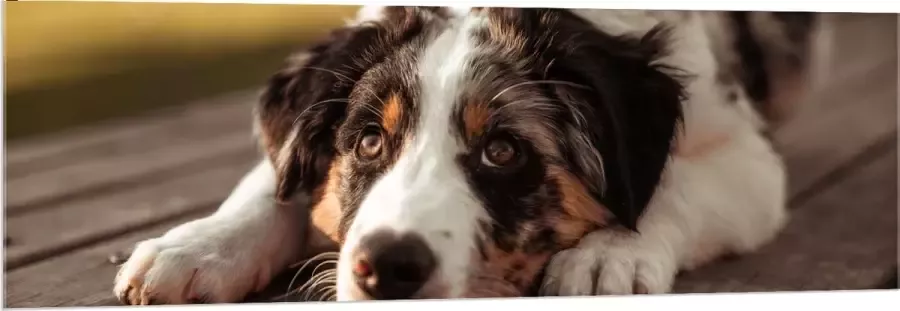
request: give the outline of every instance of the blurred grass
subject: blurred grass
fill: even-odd
[[[352,6],[183,3],[38,2],[5,2],[5,99],[7,139],[18,139],[163,107],[175,105],[240,88],[257,87],[280,66],[287,55],[339,25],[357,10]]]

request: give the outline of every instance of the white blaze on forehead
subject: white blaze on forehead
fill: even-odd
[[[384,19],[384,10],[387,8],[384,6],[371,5],[361,7],[357,12],[355,19],[348,20],[346,23],[349,26],[358,26],[363,24],[367,22],[379,21]]]
[[[454,17],[458,18],[463,17],[467,17],[472,9],[472,7],[460,7],[450,6],[452,7],[447,7],[447,11]],[[476,16],[476,18],[480,18],[480,16]]]
[[[475,237],[480,228],[479,221],[487,219],[486,212],[475,197],[455,157],[465,150],[452,130],[452,119],[469,69],[469,59],[474,49],[471,32],[484,22],[479,16],[460,15],[422,51],[418,66],[420,97],[416,99],[419,115],[414,133],[394,164],[372,187],[362,202],[347,235],[343,250],[345,254],[353,250],[362,237],[376,230],[385,228],[397,231],[420,234],[435,253],[439,265],[434,279],[447,287],[449,297],[459,297],[465,293],[470,261],[476,249]],[[347,299],[345,284],[350,284],[348,263],[339,268],[338,296],[340,300]]]

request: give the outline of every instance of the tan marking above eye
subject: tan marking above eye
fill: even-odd
[[[392,135],[398,131],[400,121],[403,116],[403,110],[400,98],[397,94],[392,94],[385,102],[382,113],[382,128],[388,133]]]
[[[470,139],[483,133],[484,126],[486,125],[490,112],[486,104],[480,103],[473,103],[465,106],[463,116],[463,120],[466,136]]]

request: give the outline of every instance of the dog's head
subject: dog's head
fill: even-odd
[[[455,9],[389,7],[371,12],[367,22],[341,28],[272,78],[258,110],[262,141],[278,173],[278,197],[284,200],[299,192],[312,193],[318,201],[327,201],[337,211],[332,228],[326,228],[342,245],[337,277],[338,299],[446,298],[484,296],[518,296],[531,294],[550,255],[574,245],[583,235],[602,226],[618,225],[632,230],[660,180],[681,115],[681,86],[670,69],[655,63],[666,47],[664,28],[655,29],[642,37],[611,36],[566,10],[501,8]]]

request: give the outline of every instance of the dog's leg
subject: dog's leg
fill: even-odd
[[[138,243],[128,261],[121,266],[115,281],[114,293],[125,304],[181,304],[195,302],[224,303],[240,301],[249,293],[263,289],[275,274],[280,272],[298,256],[302,246],[302,208],[276,205],[274,201],[275,173],[271,163],[267,160],[263,160],[247,174],[215,213],[207,217],[188,222],[173,228],[162,236]]]
[[[675,156],[665,175],[664,181],[638,225],[638,232],[603,228],[584,237],[575,248],[562,251],[553,257],[547,268],[542,290],[542,295],[595,295],[604,294],[665,293],[671,290],[674,278],[679,270],[690,269],[728,253],[741,253],[754,250],[769,241],[779,232],[786,220],[786,177],[781,160],[766,141],[755,132],[747,131],[719,143],[717,148],[692,154],[683,154]]]

